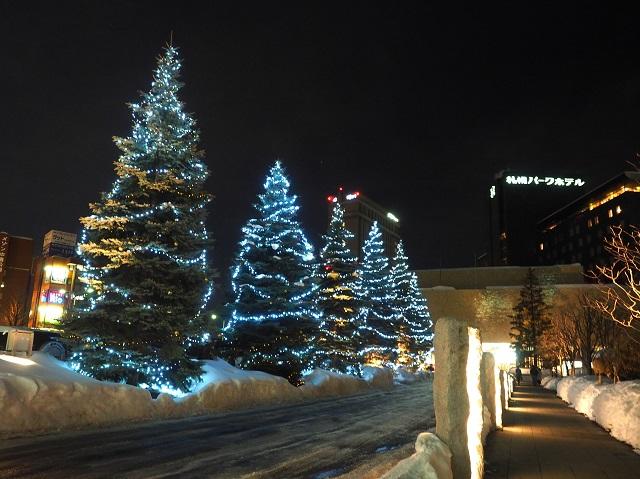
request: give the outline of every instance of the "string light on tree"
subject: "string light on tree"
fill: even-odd
[[[251,219],[242,229],[243,235],[238,252],[231,270],[234,299],[230,305],[231,317],[223,332],[226,354],[235,364],[246,369],[256,369],[285,377],[293,384],[300,384],[303,372],[313,366],[314,346],[320,315],[314,302],[317,287],[313,282],[314,260],[313,249],[303,233],[297,218],[298,209],[296,196],[289,193],[290,183],[280,162],[276,162],[269,172],[264,185],[264,193],[260,194],[256,206],[257,218]]]
[[[414,272],[409,271],[408,258],[405,253],[403,242],[399,241],[392,262],[391,279],[394,301],[394,308],[400,319],[398,330],[398,354],[395,364],[415,370],[422,366],[432,345],[432,324],[425,299],[419,289],[416,276]]]
[[[356,293],[363,303],[360,316],[361,322],[358,329],[361,340],[360,354],[367,363],[388,365],[394,363],[397,355],[397,343],[401,319],[394,306],[394,295],[390,277],[388,260],[384,253],[382,237],[377,221],[374,221],[368,237],[363,246],[363,257],[358,274],[358,280],[356,284]]]
[[[346,227],[344,221],[344,211],[340,204],[336,202],[333,208],[330,222],[327,233],[323,237],[324,245],[320,253],[320,267],[318,271],[318,293],[316,303],[323,316],[319,332],[317,358],[318,366],[327,370],[358,375],[362,374],[358,354],[358,337],[359,304],[354,291],[355,283],[357,278],[356,269],[356,258],[347,246],[347,241],[355,236]]]
[[[180,394],[189,390],[201,373],[199,364],[186,356],[186,347],[206,336],[205,307],[213,292],[207,250],[211,244],[205,224],[210,195],[203,188],[209,173],[203,161],[203,151],[198,147],[199,135],[193,118],[183,110],[184,106],[178,98],[181,63],[176,47],[168,46],[159,58],[150,90],[138,102],[131,104],[133,124],[131,137],[114,139],[122,154],[115,163],[116,178],[110,191],[89,206],[92,214],[81,219],[84,228],[78,250],[84,261],[84,272],[86,307],[66,324],[66,329],[84,337],[84,349],[74,354],[72,361],[76,369],[95,378],[132,384],[158,391]]]

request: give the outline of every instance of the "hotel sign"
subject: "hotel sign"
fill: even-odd
[[[6,268],[6,259],[8,252],[9,240],[9,236],[5,233],[0,233],[0,276],[3,274]]]
[[[524,176],[508,175],[505,180],[506,183],[512,185],[537,185],[555,187],[573,187],[571,186],[581,187],[585,185],[585,181],[579,178],[555,177]]]

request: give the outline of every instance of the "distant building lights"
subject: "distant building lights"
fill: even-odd
[[[360,194],[359,192],[356,192],[348,194],[345,197],[346,200],[352,200],[358,197]]]
[[[389,212],[387,214],[387,218],[388,218],[393,221],[397,223],[399,222],[399,220],[393,213]]]

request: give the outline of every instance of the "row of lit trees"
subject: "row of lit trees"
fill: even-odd
[[[110,191],[102,194],[98,201],[89,205],[92,214],[80,219],[84,228],[78,250],[83,259],[84,306],[63,324],[67,331],[81,338],[81,347],[72,355],[72,367],[97,379],[134,384],[156,391],[174,393],[188,391],[202,374],[200,363],[189,357],[188,351],[194,344],[208,342],[209,326],[205,309],[212,292],[212,271],[206,254],[212,245],[205,224],[210,196],[203,187],[209,175],[194,120],[179,99],[181,62],[176,48],[168,46],[159,58],[150,90],[131,106],[133,121],[131,136],[114,140],[121,154],[115,165],[116,178]],[[329,239],[322,255],[324,274],[320,274],[313,252],[298,223],[296,197],[288,194],[289,184],[279,163],[271,171],[257,205],[258,217],[247,223],[233,271],[234,295],[231,317],[224,331],[224,347],[241,366],[280,373],[298,383],[301,371],[317,364],[336,370],[358,372],[337,362],[341,356],[348,364],[357,365],[375,354],[386,361],[406,361],[414,352],[412,340],[426,348],[429,324],[425,306],[418,301],[411,308],[398,302],[394,309],[389,305],[401,296],[385,291],[377,278],[385,268],[372,267],[365,261],[359,274],[352,272],[355,263],[339,255]],[[374,239],[366,247],[369,256],[378,258]],[[405,356],[391,354],[392,339]],[[412,338],[412,330],[421,333]]]
[[[299,384],[304,371],[317,366],[334,371],[360,375],[362,365],[366,363],[402,365],[416,369],[431,346],[431,323],[424,299],[419,291],[415,275],[409,271],[402,243],[398,247],[391,268],[385,255],[379,229],[375,221],[364,245],[362,261],[359,265],[346,243],[353,236],[345,227],[341,205],[335,205],[318,262],[313,254],[313,249],[303,233],[297,215],[296,196],[289,193],[290,185],[281,163],[277,162],[270,170],[256,205],[257,217],[249,220],[243,229],[243,236],[232,270],[233,302],[229,305],[230,316],[222,335],[222,349],[227,357],[240,367],[265,371],[286,377],[294,384]]]

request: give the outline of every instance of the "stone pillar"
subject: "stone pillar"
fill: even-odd
[[[489,352],[484,352],[482,355],[481,366],[481,387],[483,402],[489,413],[490,420],[488,424],[482,428],[487,428],[487,433],[496,429],[497,428],[496,413],[496,407],[501,408],[500,403],[496,405],[496,380],[495,382],[496,373],[495,360],[493,354]]]
[[[483,449],[481,438],[483,419],[483,407],[480,386],[480,364],[482,355],[479,331],[463,322],[452,318],[441,318],[436,321],[435,332],[435,350],[436,372],[434,382],[434,405],[436,417],[436,433],[450,448],[452,456],[453,479],[480,479],[483,475]]]

